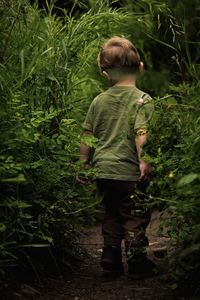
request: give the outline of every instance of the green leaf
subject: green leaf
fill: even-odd
[[[61,123],[62,121],[62,125],[67,126],[75,123],[77,121],[74,119],[62,119]]]
[[[26,182],[26,180],[24,176],[24,174],[19,174],[17,177],[5,179],[2,179],[2,182],[8,182],[17,183],[21,183]]]
[[[0,232],[4,232],[6,229],[6,225],[2,223],[0,223]]]
[[[90,147],[91,147],[95,148],[98,141],[98,139],[92,135],[83,135],[81,140],[82,142],[83,143]]]
[[[199,178],[199,174],[196,174],[192,173],[187,175],[186,175],[180,179],[177,186],[180,187],[185,186],[183,185],[187,185],[191,183],[198,178]]]
[[[43,236],[42,238],[50,243],[54,242],[53,241],[53,238],[49,236]]]
[[[51,245],[49,244],[25,244],[21,246],[24,248],[39,248],[48,247]]]

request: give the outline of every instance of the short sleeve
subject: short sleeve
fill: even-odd
[[[93,101],[90,106],[87,113],[85,120],[82,125],[82,127],[86,130],[93,131],[94,115],[94,101]]]
[[[148,129],[149,124],[152,117],[154,111],[154,107],[152,98],[148,95],[146,94],[141,100],[143,100],[138,103],[139,107],[136,116],[134,129],[136,130],[140,128],[147,129]]]

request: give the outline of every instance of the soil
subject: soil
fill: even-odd
[[[149,258],[155,262],[163,272],[159,275],[149,278],[137,280],[130,279],[127,274],[127,268],[124,255],[125,273],[126,274],[118,278],[106,277],[101,269],[99,263],[102,251],[102,247],[101,226],[96,226],[87,229],[82,233],[79,241],[77,244],[85,249],[84,259],[70,273],[64,276],[64,278],[48,278],[46,286],[42,288],[36,288],[26,284],[21,285],[20,290],[12,293],[12,296],[3,299],[15,300],[19,299],[23,300],[27,300],[31,299],[36,300],[112,300],[116,299],[123,300],[170,300],[174,299],[172,293],[170,279],[168,271],[168,252],[167,243],[169,239],[166,237],[157,237],[156,233],[160,222],[160,212],[156,211],[152,214],[152,218],[147,230],[147,234],[150,244],[148,251]]]

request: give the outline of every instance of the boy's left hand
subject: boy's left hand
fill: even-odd
[[[141,181],[146,180],[149,175],[152,171],[152,169],[150,165],[144,161],[142,160],[141,159],[139,164],[140,172],[140,176],[139,180]]]

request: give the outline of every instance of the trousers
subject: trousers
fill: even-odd
[[[104,247],[108,246],[121,247],[121,243],[124,238],[125,242],[126,253],[131,256],[146,252],[146,248],[148,245],[148,240],[145,235],[145,231],[150,219],[150,212],[147,208],[143,197],[142,198],[138,192],[138,187],[136,182],[104,179],[97,179],[97,185],[98,191],[102,198],[102,201],[105,211],[102,227],[102,233],[104,240]]]

